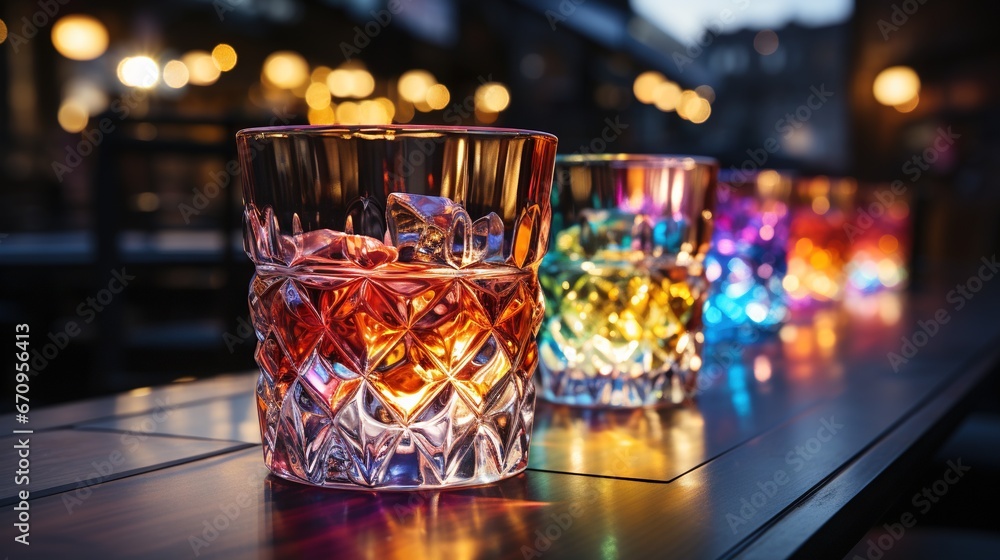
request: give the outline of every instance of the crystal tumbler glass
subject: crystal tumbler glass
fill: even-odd
[[[786,289],[791,307],[798,309],[814,307],[840,301],[843,296],[846,284],[844,266],[850,247],[849,231],[856,198],[857,183],[853,178],[818,176],[797,178],[793,187],[788,263],[788,272],[783,284]]]
[[[717,208],[712,247],[706,262],[706,275],[711,284],[704,312],[706,336],[709,341],[740,337],[748,329],[777,330],[789,313],[783,282],[787,269],[787,250],[790,223],[789,200],[793,177],[770,169],[748,174],[737,171],[720,172]]]
[[[553,243],[541,266],[541,283],[548,304],[539,342],[541,388],[544,399],[564,404],[596,407],[640,407],[679,402],[690,396],[701,361],[702,311],[706,287],[704,260],[710,244],[717,173],[715,160],[682,156],[606,155],[576,155],[557,158],[557,171],[553,194]]]
[[[545,311],[536,273],[548,242],[551,186],[557,138],[544,133],[504,129],[404,126],[328,126],[247,129],[237,134],[245,203],[245,248],[256,268],[248,299],[258,342],[255,356],[261,371],[256,391],[265,463],[274,475],[323,487],[406,490],[484,484],[517,474],[526,468],[535,394],[532,378],[538,359],[535,339]]]

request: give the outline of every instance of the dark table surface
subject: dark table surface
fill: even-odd
[[[491,486],[442,492],[380,493],[313,489],[271,477],[263,464],[253,395],[255,374],[230,375],[31,411],[28,425],[15,424],[13,415],[4,416],[3,473],[16,471],[13,429],[30,428],[30,547],[13,543],[17,486],[10,475],[0,479],[4,533],[2,553],[12,558],[123,557],[160,558],[215,557],[255,558],[326,557],[365,558],[590,558],[839,556],[848,550],[907,481],[907,474],[959,418],[964,406],[994,371],[1000,357],[1000,290],[984,289],[959,309],[947,285],[918,297],[888,292],[802,313],[778,335],[713,346],[706,355],[696,403],[680,408],[615,412],[571,409],[539,402],[527,473]],[[934,318],[949,320],[934,330]],[[890,352],[907,361],[893,364]],[[43,373],[31,383],[46,383]]]

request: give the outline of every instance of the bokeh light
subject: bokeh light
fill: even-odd
[[[109,43],[109,36],[106,28],[101,22],[90,16],[77,14],[66,16],[60,19],[53,25],[51,35],[53,45],[60,54],[69,59],[82,61],[95,59],[106,51]]]
[[[189,52],[182,56],[181,60],[187,68],[189,72],[189,82],[193,85],[205,86],[213,84],[219,79],[221,72],[213,59],[211,54],[205,51],[197,50]]]
[[[343,124],[361,124],[360,117],[360,108],[357,102],[348,101],[337,105],[335,112],[336,116],[336,122]]]
[[[887,106],[904,106],[918,96],[920,89],[920,79],[916,72],[911,68],[904,66],[894,66],[882,70],[876,77],[873,84],[873,93],[878,102]]]
[[[361,101],[358,107],[358,118],[359,124],[390,124],[391,118],[381,103],[371,100]]]
[[[495,82],[491,82],[482,85],[477,88],[474,99],[475,101],[476,110],[486,114],[492,113],[495,114],[504,110],[508,107],[510,100],[510,95],[508,89],[502,84]]]
[[[917,108],[920,100],[920,96],[916,94],[910,101],[894,106],[896,110],[902,113],[907,113],[911,112]]]
[[[656,91],[657,87],[667,81],[666,77],[661,73],[656,71],[646,71],[637,76],[633,84],[633,92],[637,100],[646,104],[653,104],[656,100]]]
[[[164,66],[162,76],[164,82],[168,87],[176,89],[181,88],[188,84],[190,77],[190,73],[186,65],[181,60],[170,60]]]
[[[433,75],[424,70],[410,70],[401,75],[397,85],[400,97],[413,103],[421,102],[426,99],[427,90],[432,86],[437,83]]]
[[[64,99],[76,101],[85,108],[90,116],[96,115],[103,111],[108,107],[109,101],[107,93],[95,82],[88,78],[76,78],[68,82],[64,89]]]
[[[778,50],[779,44],[779,40],[777,34],[773,31],[769,29],[758,31],[753,41],[754,50],[760,54],[765,56],[773,54]]]
[[[144,89],[152,88],[157,82],[159,77],[159,68],[155,61],[146,56],[137,56],[123,59],[118,67],[118,76],[120,80],[124,85]]]
[[[316,82],[312,82],[308,87],[305,93],[305,101],[310,108],[318,110],[329,107],[331,103],[331,93],[326,83]]]
[[[654,91],[654,105],[661,111],[667,112],[676,110],[678,104],[681,98],[682,90],[676,83],[666,81],[657,85]]]
[[[716,94],[714,90],[711,86],[707,85],[703,85],[696,87],[694,91],[702,98],[706,100],[710,103],[714,103],[716,99]]]
[[[86,128],[89,118],[87,107],[78,101],[71,99],[63,102],[58,111],[57,118],[59,125],[66,131],[72,133],[80,132]]]
[[[0,44],[2,44],[6,39],[8,35],[7,27],[4,21],[0,18]]]
[[[307,116],[309,124],[316,125],[325,125],[334,124],[336,121],[335,108],[328,104],[327,106],[319,109],[309,109]]]
[[[389,98],[383,97],[377,97],[373,101],[381,105],[387,116],[390,123],[396,115],[396,107]]]
[[[305,83],[309,78],[310,73],[308,63],[301,55],[293,51],[278,51],[268,56],[265,60],[263,67],[263,75],[266,80],[276,87],[284,89],[293,89]]]
[[[220,71],[225,72],[232,70],[236,66],[237,60],[237,54],[234,48],[228,44],[222,43],[214,47],[211,54],[213,61]]]
[[[450,101],[450,93],[447,87],[442,84],[436,84],[427,89],[426,102],[430,107],[431,109],[438,110],[445,108]]]

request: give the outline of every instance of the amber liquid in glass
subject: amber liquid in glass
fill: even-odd
[[[390,263],[374,270],[345,265],[261,269],[251,283],[250,308],[258,339],[257,359],[262,371],[257,391],[266,464],[284,477],[327,486],[401,488],[480,484],[524,470],[533,417],[534,391],[531,378],[538,360],[534,336],[541,322],[543,309],[536,272],[504,266],[483,267],[468,271],[422,263]]]

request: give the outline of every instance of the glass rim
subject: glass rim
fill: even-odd
[[[369,135],[390,135],[398,137],[425,137],[429,134],[444,136],[470,135],[482,137],[510,138],[529,137],[555,142],[559,141],[553,133],[526,129],[494,127],[439,125],[383,124],[361,125],[288,125],[244,128],[235,133],[237,138],[243,138],[260,135],[277,138],[291,136],[336,136],[348,134],[353,138],[364,138]]]
[[[650,154],[613,153],[609,154],[557,154],[556,159],[556,165],[565,164],[585,166],[595,166],[607,163],[609,167],[651,167],[662,168],[666,167],[689,168],[699,166],[718,167],[719,163],[716,159],[704,156],[677,154]]]

